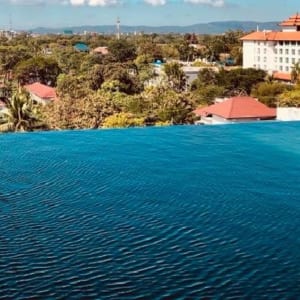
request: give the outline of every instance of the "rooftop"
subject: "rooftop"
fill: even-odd
[[[53,99],[53,101],[57,97],[55,89],[46,85],[45,85],[38,82],[31,84],[24,87],[28,92],[33,94],[41,98],[46,99]]]
[[[290,73],[276,72],[273,74],[273,78],[276,79],[286,81],[292,81],[292,77]]]
[[[248,119],[258,118],[256,119],[263,118],[276,118],[276,109],[270,108],[265,105],[257,100],[251,97],[245,96],[236,96],[238,97],[233,97],[220,103],[214,104],[207,107],[201,108],[194,111],[197,116],[201,116],[216,115],[221,117],[225,119],[245,119],[250,118]]]
[[[248,41],[300,41],[300,33],[299,31],[287,32],[281,32],[269,31],[271,32],[265,31],[259,31],[248,34],[240,39],[244,41],[250,40]]]
[[[294,15],[290,17],[288,17],[290,18],[286,20],[279,24],[279,25],[284,27],[288,26],[289,27],[300,26],[300,16],[298,13]]]

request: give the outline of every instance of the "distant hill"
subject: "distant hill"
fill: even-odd
[[[147,33],[186,33],[209,34],[220,34],[225,32],[229,30],[239,30],[247,31],[256,30],[257,26],[262,30],[264,29],[269,30],[274,30],[278,29],[278,22],[266,22],[244,21],[222,21],[220,22],[202,23],[186,26],[127,26],[125,25],[121,26],[121,32],[124,33],[142,32]],[[115,32],[115,25],[99,25],[97,26],[76,26],[64,28],[46,28],[42,27],[36,28],[31,30],[31,32],[40,34],[55,33],[62,33],[66,30],[71,30],[75,33],[83,33],[84,31],[111,34]]]

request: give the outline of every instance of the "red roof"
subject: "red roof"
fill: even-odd
[[[25,88],[28,92],[33,94],[39,97],[40,98],[52,100],[50,99],[54,99],[53,100],[57,97],[55,89],[46,85],[45,85],[38,82],[28,85],[26,85]]]
[[[243,96],[239,96],[237,97],[233,97],[220,103],[219,103],[206,107],[195,110],[194,113],[198,116],[216,115],[226,119],[243,119],[250,118],[261,119],[276,118],[276,109],[270,108],[265,105],[257,100],[251,97]]]
[[[241,40],[246,41],[300,41],[300,31],[282,32],[277,32],[273,31],[267,32],[262,31],[258,31],[249,34],[241,38]]]
[[[287,81],[292,81],[291,75],[290,73],[276,72],[273,74],[273,78],[275,79]]]
[[[287,20],[286,20],[281,23],[280,22],[280,26],[300,26],[300,16],[297,12],[297,14],[292,16]]]

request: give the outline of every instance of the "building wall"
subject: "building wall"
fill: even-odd
[[[247,123],[252,122],[263,121],[259,118],[249,118],[231,119],[226,119],[216,115],[211,116],[213,117],[201,117],[201,121],[197,123],[200,123],[208,125],[218,125],[225,124],[242,123]],[[300,109],[299,111],[299,118],[300,116]]]
[[[253,41],[244,41],[243,44],[243,67],[246,68],[252,68],[254,67],[256,63],[255,58],[255,42]]]
[[[51,99],[47,99],[41,98],[36,95],[32,93],[30,93],[30,96],[32,100],[33,101],[40,104],[45,105],[49,103],[51,103],[52,100]]]
[[[294,64],[300,61],[300,41],[280,41],[276,42],[272,41],[243,41],[243,68],[252,68],[261,69],[266,71],[270,74],[277,72],[290,73]]]
[[[277,120],[284,121],[300,121],[300,108],[294,107],[280,107],[278,108],[277,109]]]

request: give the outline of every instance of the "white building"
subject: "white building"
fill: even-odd
[[[270,75],[273,74],[275,78],[289,81],[292,77],[290,75],[294,64],[300,61],[300,15],[296,14],[280,24],[282,31],[257,31],[247,35],[242,38],[243,44],[243,68],[252,68],[261,69],[267,71]]]

